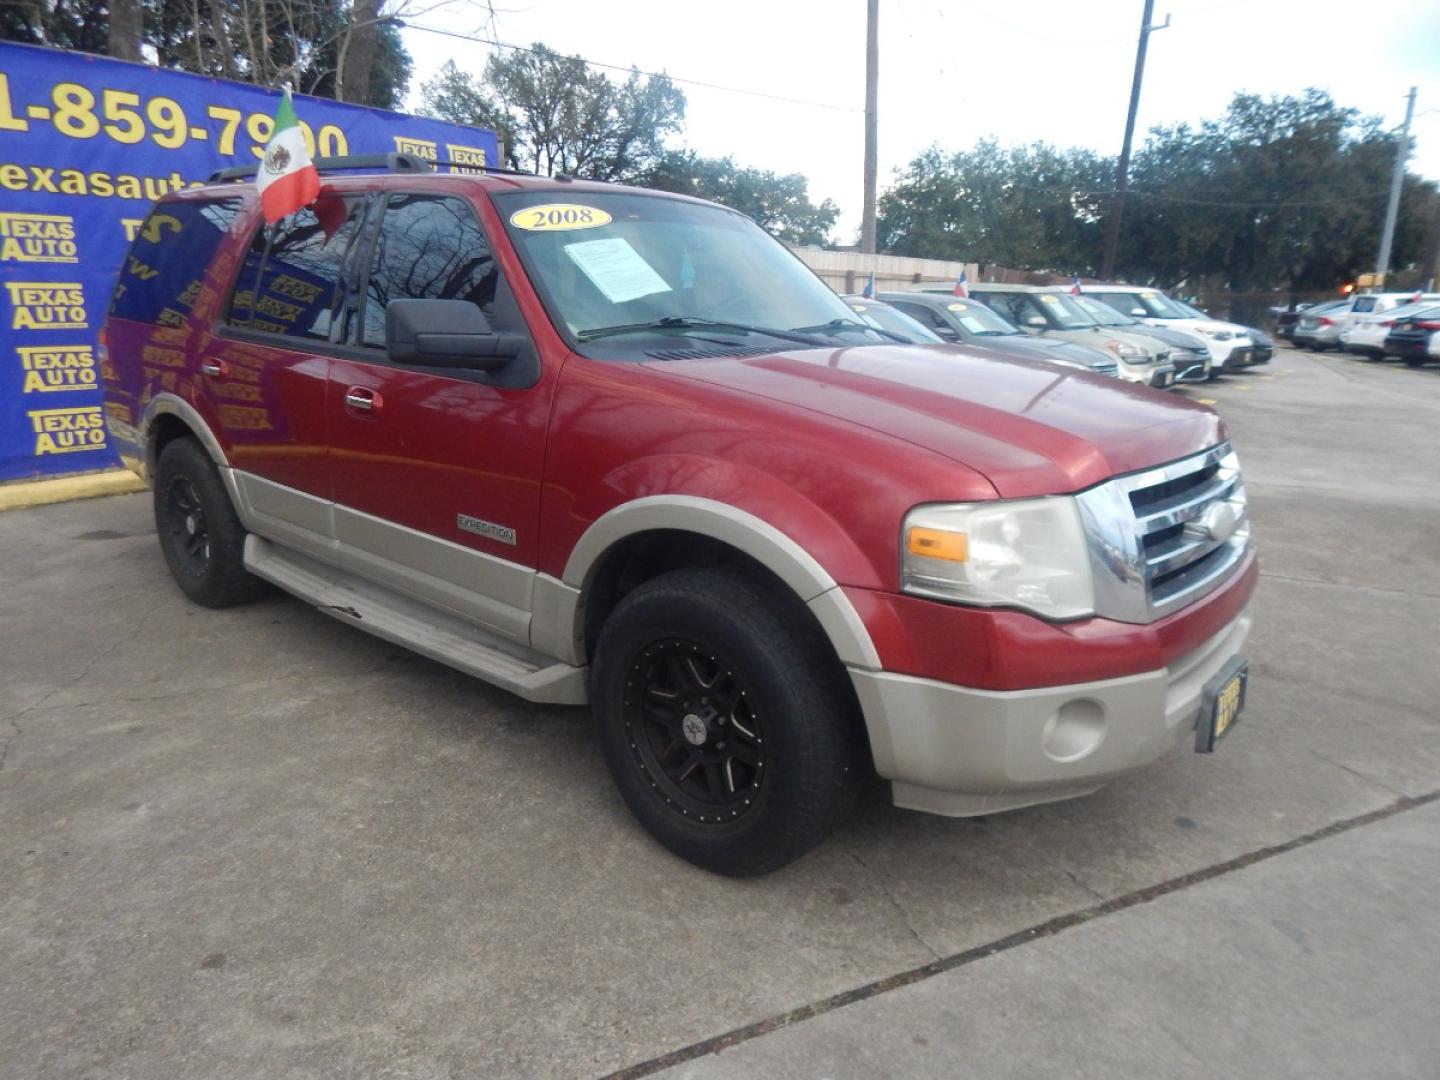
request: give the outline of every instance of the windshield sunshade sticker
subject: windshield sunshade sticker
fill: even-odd
[[[613,220],[610,214],[598,208],[579,204],[561,204],[531,206],[510,215],[510,223],[513,227],[528,231],[562,231],[594,228],[610,224]]]
[[[623,237],[567,244],[563,247],[565,253],[603,294],[611,303],[622,303],[657,293],[672,291],[671,287]]]

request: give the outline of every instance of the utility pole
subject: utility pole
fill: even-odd
[[[878,164],[878,16],[879,0],[867,0],[866,78],[864,186],[861,239],[861,252],[873,255],[876,251],[876,192]]]
[[[1413,115],[1417,89],[1412,86],[1408,94],[1405,118],[1399,141],[1393,170],[1387,210],[1377,262],[1376,284],[1378,288],[1383,288],[1389,267],[1392,245],[1404,175],[1410,149],[1409,131]]]
[[[1168,13],[1163,25],[1151,26],[1154,0],[1145,0],[1144,4],[1133,79],[1123,143],[1116,173],[1115,186],[1106,223],[1106,231],[1100,276],[1103,281],[1112,278],[1117,257],[1121,222],[1128,179],[1128,168],[1142,82],[1149,36],[1152,32],[1168,28],[1171,22]]]

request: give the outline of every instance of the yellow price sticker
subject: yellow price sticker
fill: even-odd
[[[613,220],[610,214],[597,208],[578,204],[546,204],[527,208],[513,213],[509,220],[513,227],[528,231],[557,231],[585,229],[607,225]]]

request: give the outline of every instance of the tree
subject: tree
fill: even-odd
[[[947,155],[933,146],[911,162],[879,201],[877,231],[881,249],[900,254],[1084,273],[1098,264],[1101,236],[1101,194],[1113,169],[1109,160],[1084,149],[1060,150],[1043,143],[1005,149],[992,139],[985,139],[970,150]]]
[[[152,54],[159,66],[269,87],[290,83],[299,92],[332,97],[343,92],[345,100],[392,109],[403,102],[412,66],[392,19],[421,9],[422,0],[113,0],[107,5],[66,0],[0,0],[0,38],[138,60]],[[487,0],[478,6],[491,11]]]
[[[547,175],[561,173],[603,180],[631,179],[654,166],[663,155],[665,138],[681,129],[686,98],[665,76],[643,76],[634,69],[626,80],[619,83],[592,69],[580,56],[565,57],[538,43],[529,49],[490,55],[482,82],[448,63],[439,76],[422,87],[422,113],[454,122],[490,126],[503,134],[511,160]]]
[[[715,201],[747,215],[778,238],[789,243],[820,246],[828,245],[840,209],[828,198],[818,205],[810,201],[806,176],[798,173],[779,175],[773,172],[737,166],[731,157],[704,158],[686,150],[669,152],[635,181],[645,186]]]

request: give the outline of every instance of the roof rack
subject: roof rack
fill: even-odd
[[[313,163],[318,171],[323,173],[354,169],[380,170],[393,173],[432,172],[438,167],[447,167],[457,170],[478,173],[532,176],[536,174],[519,170],[447,160],[433,160],[411,153],[390,152],[383,154],[366,154],[316,158]],[[258,164],[234,166],[213,171],[207,178],[208,184],[255,178],[259,168]]]

